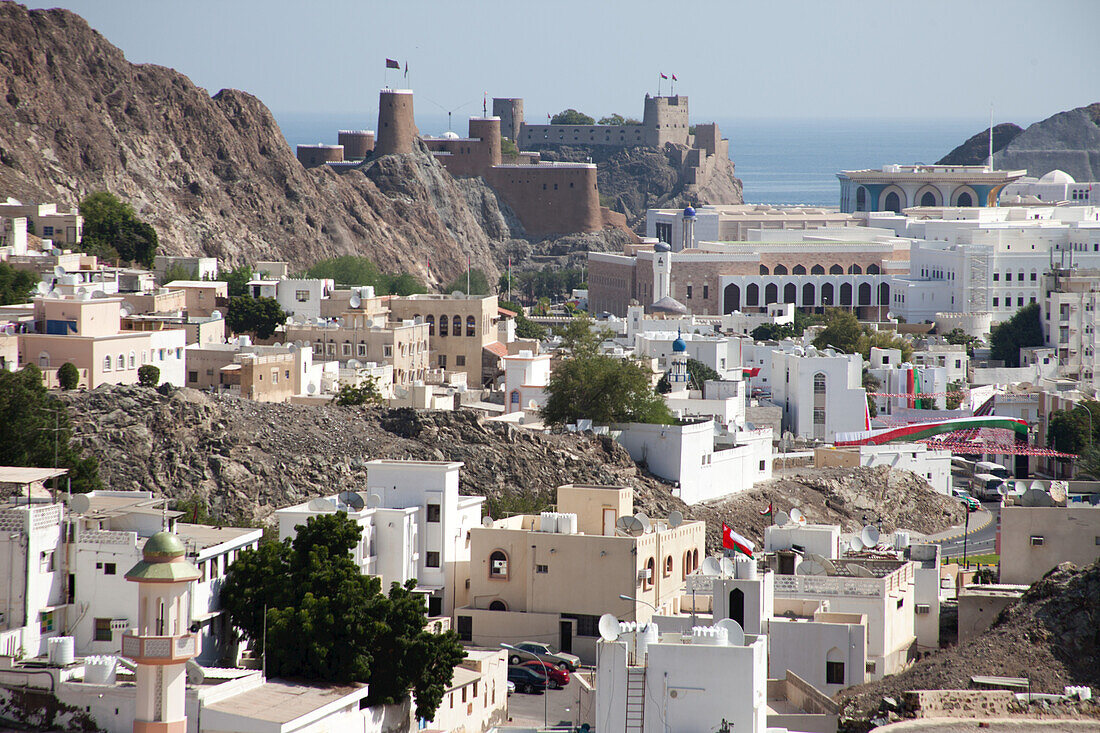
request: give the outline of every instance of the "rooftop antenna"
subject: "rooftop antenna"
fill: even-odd
[[[988,141],[989,163],[989,172],[993,173],[993,129],[994,125],[993,120],[993,104],[991,100],[990,109],[989,140]]]

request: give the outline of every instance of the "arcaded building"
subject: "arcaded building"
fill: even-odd
[[[891,211],[898,213],[909,207],[971,207],[994,206],[1001,191],[1007,184],[1026,176],[1027,170],[1000,171],[992,170],[986,166],[908,165],[885,165],[880,169],[849,170],[837,173],[841,188],[840,209],[846,213],[858,211]]]

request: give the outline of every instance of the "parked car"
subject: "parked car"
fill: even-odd
[[[544,643],[529,641],[525,641],[515,645],[516,648],[536,657],[540,660],[574,673],[580,664],[580,659],[575,655],[563,652],[554,652]],[[527,656],[513,651],[509,654],[509,665],[519,665]]]
[[[549,686],[549,682],[546,676],[533,669],[518,665],[508,667],[508,682],[515,685],[518,692],[525,693],[532,693],[544,691]]]
[[[980,509],[981,505],[979,501],[973,497],[966,491],[955,489],[952,493],[962,502],[969,512],[972,512]]]
[[[508,694],[510,695],[516,691],[516,685],[514,681],[508,680],[507,685]]]
[[[554,666],[547,662],[532,660],[521,662],[519,666],[531,668],[547,677],[552,688],[561,688],[568,684],[570,676],[566,669]]]

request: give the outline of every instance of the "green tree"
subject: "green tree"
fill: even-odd
[[[371,404],[381,404],[382,397],[377,385],[376,377],[367,377],[360,386],[346,384],[341,387],[333,399],[334,403],[341,406],[349,406]]]
[[[1020,349],[1035,346],[1041,346],[1044,342],[1040,309],[1036,302],[1019,309],[1010,319],[993,327],[990,335],[991,359],[1004,361],[1006,367],[1020,367]]]
[[[1081,454],[1090,446],[1100,446],[1100,435],[1097,431],[1100,426],[1100,402],[1085,400],[1068,410],[1053,410],[1048,419],[1047,432],[1048,446],[1060,452]]]
[[[716,371],[704,363],[692,358],[688,358],[687,363],[687,369],[689,380],[690,389],[702,390],[706,381],[715,380],[719,380],[720,376]]]
[[[663,399],[651,389],[651,373],[638,362],[603,355],[581,348],[560,363],[551,375],[547,388],[548,400],[542,411],[545,421],[552,424],[572,423],[579,419],[590,419],[601,425],[630,422],[669,424],[674,422],[672,415]]]
[[[275,299],[266,297],[254,298],[247,296],[231,297],[226,318],[227,325],[235,333],[253,333],[258,339],[266,339],[273,335],[277,327],[285,323],[287,316]]]
[[[967,385],[961,380],[952,381],[948,386],[948,393],[945,399],[945,405],[948,410],[957,410],[961,405],[965,396]]]
[[[152,268],[158,245],[157,233],[150,225],[138,218],[132,207],[108,191],[99,191],[89,195],[80,204],[80,212],[84,219],[82,243],[86,251],[112,258],[116,257]]]
[[[197,280],[197,270],[190,270],[177,261],[168,266],[163,274],[160,278],[160,284],[164,285],[170,282],[181,280]]]
[[[542,340],[546,339],[548,334],[547,328],[532,321],[525,315],[524,310],[518,303],[506,301],[498,301],[499,307],[515,313],[516,329],[515,333],[518,338]]]
[[[552,332],[563,340],[561,346],[575,356],[597,354],[601,343],[611,337],[611,330],[597,328],[594,319],[586,313],[582,313],[570,320],[565,326],[555,327]]]
[[[220,594],[232,622],[257,649],[266,636],[266,667],[269,675],[323,680],[334,683],[363,682],[369,684],[371,704],[398,702],[411,691],[416,695],[418,717],[432,719],[452,678],[454,668],[466,655],[453,630],[437,635],[426,630],[427,618],[422,596],[413,592],[417,581],[392,585],[388,595],[382,595],[379,578],[362,574],[350,554],[360,540],[361,528],[343,512],[313,517],[296,528],[296,536],[281,543],[264,543],[256,550],[244,550],[231,567]]]
[[[230,270],[223,270],[218,273],[218,280],[223,281],[227,283],[227,293],[230,298],[248,295],[248,282],[253,279],[253,268],[249,265],[240,265]]]
[[[408,273],[401,273],[397,275],[384,275],[379,286],[376,286],[376,293],[380,295],[390,295],[405,296],[427,292],[427,287],[418,279]]]
[[[45,388],[40,371],[33,363],[16,372],[0,371],[0,465],[46,468],[55,466],[68,469],[72,491],[82,493],[102,487],[98,474],[98,463],[94,457],[83,458],[72,440],[72,428],[66,406]]]
[[[349,286],[377,286],[381,278],[381,274],[376,265],[367,258],[353,255],[345,255],[338,257],[320,261],[305,271],[304,276],[308,278],[322,278],[333,279],[338,285]]]
[[[39,277],[35,273],[17,269],[5,262],[0,262],[0,305],[6,305],[26,303],[30,300],[39,281]]]
[[[481,295],[487,295],[491,293],[489,282],[487,277],[484,272],[478,269],[471,269],[469,275],[469,290],[467,284],[467,274],[463,273],[457,277],[442,290],[447,294],[456,291],[460,291],[466,294]]]
[[[911,359],[913,352],[913,347],[907,340],[890,331],[881,331],[864,328],[864,334],[860,339],[857,350],[865,359],[870,360],[870,349],[874,347],[886,349],[898,349],[901,353],[901,361],[906,362]]]
[[[150,364],[139,366],[138,373],[138,381],[141,386],[154,388],[159,385],[160,375],[160,369],[154,365]]]
[[[595,119],[572,108],[569,108],[554,115],[551,120],[551,124],[556,125],[591,125],[595,124]]]
[[[639,125],[643,123],[633,118],[626,118],[616,112],[600,119],[598,124],[603,125],[612,125],[616,126],[631,125]]]
[[[868,394],[866,398],[869,413],[871,417],[877,417],[877,404],[874,397],[869,393],[880,391],[882,382],[865,367],[862,372],[862,386]]]
[[[518,156],[520,151],[515,142],[507,138],[501,138],[501,150],[503,158],[515,157]]]
[[[1086,447],[1079,457],[1076,463],[1079,475],[1084,474],[1095,480],[1100,480],[1100,446],[1095,445]]]
[[[955,328],[944,335],[946,342],[953,345],[964,345],[968,356],[973,356],[975,344],[980,340],[977,337],[971,336],[960,328]]]
[[[796,336],[795,327],[791,324],[786,324],[764,323],[752,330],[750,336],[756,341],[779,341]]]
[[[860,339],[863,335],[863,328],[854,314],[843,309],[831,308],[826,311],[825,322],[825,328],[814,338],[813,345],[818,348],[831,347],[845,353],[851,354],[859,352]]]
[[[58,369],[57,376],[58,382],[61,389],[68,390],[76,389],[79,384],[80,377],[78,368],[72,362],[66,362]]]

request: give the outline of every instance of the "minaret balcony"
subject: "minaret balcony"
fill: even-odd
[[[131,629],[124,633],[122,640],[122,655],[140,664],[170,664],[183,662],[198,655],[201,648],[201,641],[198,634],[189,633],[165,636],[149,636],[139,635],[136,629]]]

